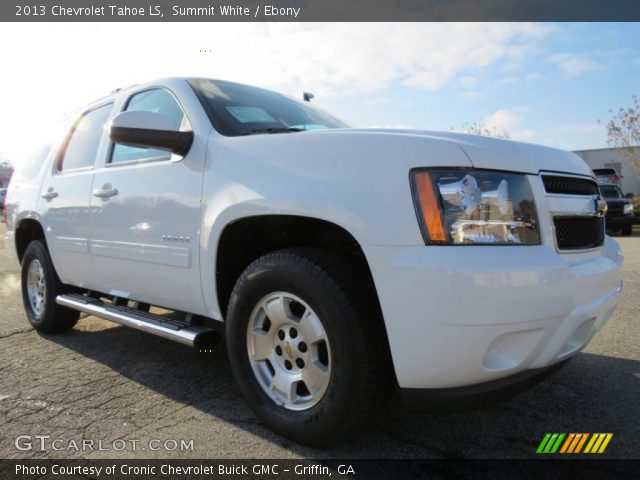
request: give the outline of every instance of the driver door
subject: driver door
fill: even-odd
[[[197,313],[204,309],[199,270],[199,236],[201,209],[200,203],[205,154],[205,150],[197,136],[191,149],[184,158],[163,150],[133,147],[115,144],[107,156],[104,166],[95,172],[91,202],[91,256],[96,274],[107,293],[173,309]],[[146,111],[159,113],[171,119],[175,130],[191,130],[189,120],[174,94],[165,88],[152,88],[133,93],[126,102],[125,111]]]

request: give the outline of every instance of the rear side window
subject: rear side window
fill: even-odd
[[[33,178],[37,177],[51,149],[51,145],[45,145],[37,149],[22,162],[17,170],[14,174],[27,178]]]
[[[107,120],[112,108],[112,104],[107,104],[84,113],[75,123],[69,138],[63,155],[59,164],[59,170],[64,171],[93,166],[95,162],[97,153]]]
[[[163,115],[171,120],[171,128],[180,132],[191,129],[185,114],[175,98],[170,92],[165,89],[159,88],[139,92],[131,97],[124,111],[142,111],[158,113]],[[140,161],[169,160],[173,154],[165,150],[149,148],[141,148],[116,144],[115,143],[112,154],[111,163],[118,163]]]

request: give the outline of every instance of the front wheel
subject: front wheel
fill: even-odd
[[[365,426],[379,404],[389,384],[386,338],[376,298],[363,286],[367,283],[350,259],[315,249],[289,249],[268,254],[253,262],[241,275],[231,296],[227,319],[227,341],[232,369],[243,395],[256,415],[271,429],[297,442],[314,446],[324,446],[356,433]]]
[[[43,241],[35,240],[29,244],[23,256],[21,270],[21,284],[24,307],[30,324],[39,332],[48,333],[61,332],[72,328],[78,321],[80,312],[55,304],[56,296],[66,291],[66,286],[59,280],[47,249]]]

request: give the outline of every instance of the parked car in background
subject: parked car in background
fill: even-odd
[[[623,235],[628,236],[632,234],[632,226],[635,220],[634,210],[634,206],[631,200],[626,198],[619,186],[614,184],[600,185],[600,191],[607,203],[607,211],[605,219],[606,229],[612,231],[621,230]]]
[[[612,184],[620,186],[623,176],[619,175],[615,168],[600,168],[592,170],[599,184],[604,185]]]

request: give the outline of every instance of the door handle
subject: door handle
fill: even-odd
[[[53,199],[54,198],[58,197],[59,194],[55,191],[54,190],[51,186],[48,190],[40,195],[41,197],[42,198],[48,201]]]
[[[93,191],[93,195],[100,198],[107,198],[112,197],[118,194],[118,189],[114,188],[109,184],[105,184],[101,189],[94,189]]]

